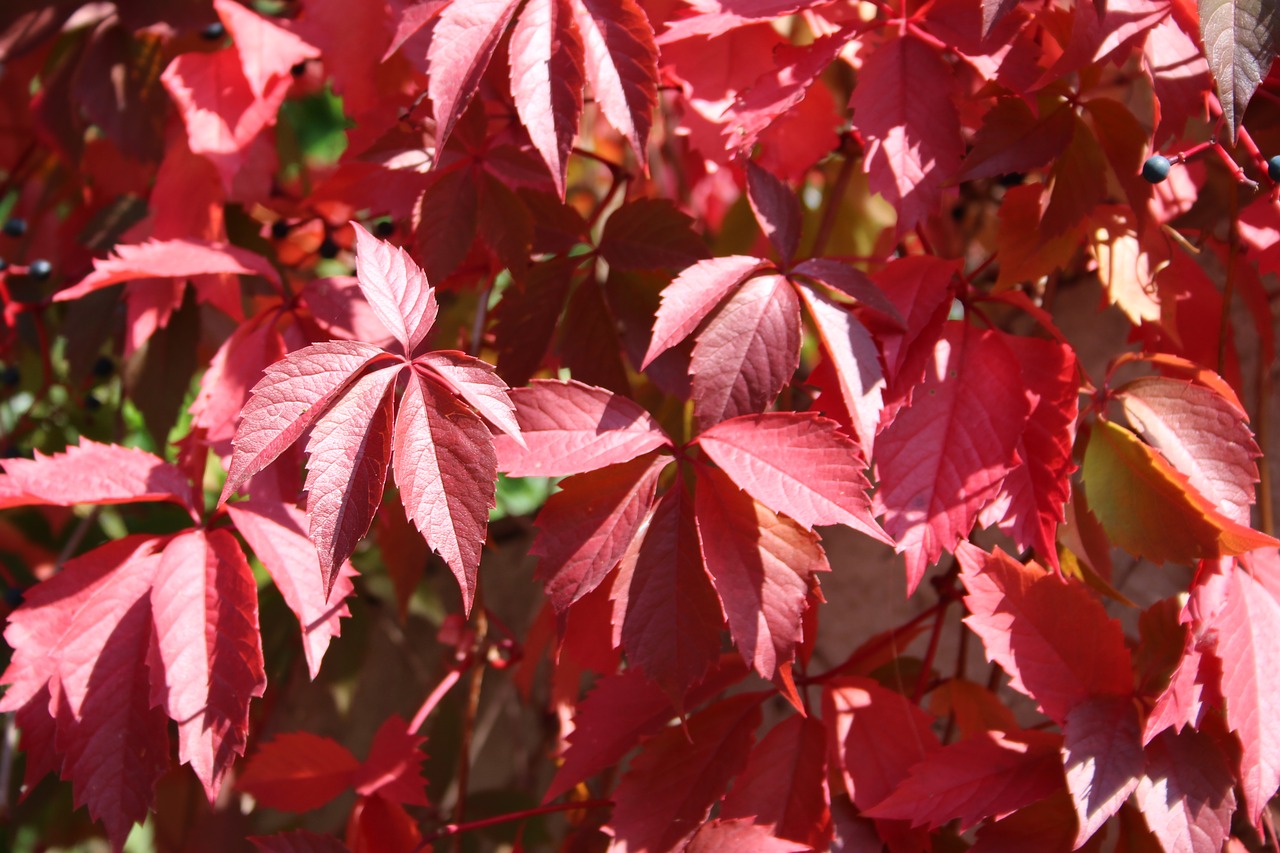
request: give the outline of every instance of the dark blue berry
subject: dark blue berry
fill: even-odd
[[[16,587],[10,587],[5,590],[4,597],[6,603],[12,608],[16,608],[22,604],[24,600],[23,590]]]
[[[8,267],[8,262],[4,259],[0,257],[0,272],[4,272]]]
[[[92,366],[91,371],[94,376],[101,378],[106,378],[111,376],[115,370],[115,365],[113,359],[104,355],[97,358]]]
[[[87,412],[93,413],[101,409],[102,403],[94,394],[89,394],[85,396],[84,407]]]
[[[220,22],[214,22],[204,26],[200,32],[201,38],[210,41],[214,41],[222,39],[226,33],[224,25]]]
[[[28,273],[34,279],[43,281],[51,275],[52,271],[52,265],[47,259],[36,259],[29,264]]]
[[[1268,176],[1273,182],[1280,183],[1280,154],[1270,158],[1267,163]]]
[[[339,245],[330,237],[326,236],[322,242],[318,251],[321,258],[330,259],[336,258],[339,251]]]
[[[27,221],[22,218],[14,217],[7,220],[3,226],[3,233],[8,236],[18,238],[24,236],[27,231]]]
[[[1007,188],[1021,185],[1025,179],[1024,173],[1009,173],[1001,176],[997,182],[1003,187]]]
[[[19,369],[16,365],[9,365],[0,370],[0,384],[11,387],[16,386],[21,382],[21,375]]]
[[[278,240],[286,238],[290,231],[290,226],[287,221],[281,219],[272,223],[271,229],[272,237]]]
[[[395,223],[389,219],[385,219],[378,222],[375,226],[373,234],[382,239],[389,238],[395,231]]]
[[[290,69],[290,73],[294,78],[299,77],[306,73],[307,67],[306,60],[294,64]]]
[[[1171,160],[1161,155],[1153,155],[1144,162],[1141,174],[1146,181],[1153,184],[1163,182],[1168,176],[1171,166]]]

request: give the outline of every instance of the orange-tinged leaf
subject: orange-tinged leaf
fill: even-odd
[[[1130,432],[1106,420],[1092,425],[1084,457],[1083,478],[1089,505],[1113,543],[1136,555],[1158,562],[1190,563],[1198,559],[1237,555],[1279,543],[1272,537],[1239,524],[1224,515],[1164,458]]]

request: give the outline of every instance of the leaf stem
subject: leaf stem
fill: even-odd
[[[424,701],[409,724],[408,729],[409,733],[418,733],[425,723],[426,719],[447,693],[459,680],[463,671],[463,667],[454,667],[449,670]]]
[[[810,257],[821,257],[833,230],[840,203],[846,192],[852,177],[854,165],[849,136],[843,135],[838,149],[844,158],[835,179],[825,196],[822,214],[817,233],[810,251]]]
[[[443,837],[456,836],[464,832],[551,813],[598,808],[610,808],[615,804],[610,800],[589,800],[587,801],[563,803],[543,806],[463,823],[449,823],[425,838],[418,851],[428,850],[433,842]]]
[[[459,763],[456,781],[457,793],[453,811],[453,824],[461,824],[465,811],[470,764],[470,752],[485,667],[477,664],[472,669],[469,677],[466,702],[459,745]],[[486,612],[480,599],[482,590],[477,585],[476,600],[473,605],[475,624],[476,648],[482,647],[487,633],[488,624]],[[459,838],[454,845],[454,850],[461,850]]]

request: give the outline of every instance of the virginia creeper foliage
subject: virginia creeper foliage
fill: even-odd
[[[5,591],[0,713],[0,847],[27,850],[104,836],[112,849],[408,852],[452,845],[613,851],[1152,850],[1174,853],[1274,849],[1280,755],[1280,542],[1275,537],[1275,318],[1280,270],[1280,93],[1274,0],[261,0],[12,2],[0,9],[0,576]]]

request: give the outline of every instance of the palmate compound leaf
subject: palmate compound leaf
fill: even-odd
[[[266,370],[245,407],[235,437],[223,502],[308,431],[307,511],[310,537],[315,544],[326,594],[331,594],[339,569],[368,530],[382,497],[388,465],[392,464],[406,512],[431,547],[444,558],[459,583],[465,609],[470,609],[489,509],[494,505],[496,463],[489,421],[517,447],[524,446],[505,384],[489,366],[464,354],[446,351],[422,354],[410,360],[425,338],[437,310],[433,292],[420,268],[402,251],[373,238],[357,224],[357,276],[360,288],[380,321],[397,337],[403,355],[364,342],[336,341],[313,345],[290,354]],[[396,385],[407,371],[409,381],[402,401],[395,401]]]

